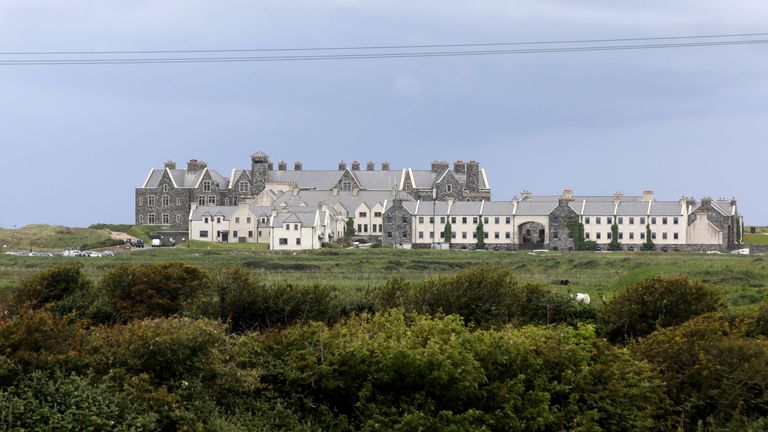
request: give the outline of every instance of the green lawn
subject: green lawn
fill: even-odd
[[[3,251],[61,251],[67,249],[78,248],[82,245],[100,242],[110,239],[110,232],[106,229],[78,228],[44,225],[29,225],[16,229],[0,229],[0,246]]]
[[[768,235],[764,234],[755,233],[755,234],[748,233],[744,233],[744,245],[768,245]]]
[[[239,266],[262,274],[264,278],[303,284],[314,283],[327,284],[343,290],[359,291],[383,285],[391,277],[398,276],[414,280],[448,274],[458,269],[481,264],[501,265],[512,269],[523,279],[540,281],[565,292],[587,292],[598,302],[603,298],[608,299],[631,283],[655,275],[687,275],[716,286],[733,306],[750,306],[765,298],[768,284],[768,257],[748,255],[715,255],[688,253],[548,253],[533,255],[525,253],[374,249],[330,249],[301,252],[271,253],[253,249],[253,245],[215,245],[193,242],[189,247],[137,249],[114,258],[17,257],[0,255],[0,289],[11,287],[21,279],[57,263],[73,261],[80,262],[91,276],[97,279],[108,269],[122,262],[147,263],[177,259],[213,272],[228,266]],[[568,280],[568,286],[560,285],[560,280]]]

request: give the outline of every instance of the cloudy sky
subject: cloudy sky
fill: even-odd
[[[426,168],[432,160],[477,159],[487,171],[495,200],[508,200],[525,188],[536,194],[558,194],[565,187],[581,194],[637,194],[651,188],[659,199],[677,199],[682,195],[736,197],[748,224],[768,224],[765,175],[768,162],[768,45],[546,54],[297,62],[34,66],[0,66],[0,179],[7,189],[0,208],[0,228],[39,223],[84,226],[97,222],[132,223],[134,188],[141,185],[150,167],[161,167],[165,160],[203,159],[222,173],[249,166],[249,155],[260,149],[276,160],[303,160],[305,169],[335,168],[339,160],[389,160],[394,168]],[[176,50],[509,42],[768,32],[768,3],[761,0],[730,2],[706,0],[667,1],[433,0],[117,1],[0,0],[0,52]]]

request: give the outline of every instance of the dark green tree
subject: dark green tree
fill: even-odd
[[[655,249],[655,245],[653,241],[652,240],[652,232],[650,226],[650,224],[646,224],[646,239],[645,243],[641,246],[641,250],[644,251],[654,251]]]
[[[479,221],[476,230],[477,241],[476,244],[476,249],[485,249],[485,241],[484,243],[485,234],[483,224],[482,217],[478,217]]]
[[[611,227],[611,241],[609,244],[608,249],[612,251],[618,251],[622,250],[621,244],[618,239],[619,235],[619,230],[618,226],[615,222]]]
[[[354,220],[353,218],[349,218],[346,222],[343,237],[343,239],[345,243],[349,243],[353,237],[356,233],[356,231],[354,225]]]
[[[573,240],[574,246],[574,250],[581,251],[579,250],[584,250],[584,225],[577,219],[571,219],[567,224],[569,231],[569,237]]]
[[[452,241],[452,227],[450,221],[451,220],[448,220],[444,228],[443,239],[444,237],[444,242],[448,243],[450,245]]]

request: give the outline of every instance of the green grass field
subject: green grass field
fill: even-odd
[[[3,251],[59,251],[67,249],[78,248],[82,245],[95,243],[110,239],[110,232],[106,229],[80,228],[73,228],[60,226],[40,225],[29,225],[16,229],[0,229],[0,245]]]
[[[738,307],[753,305],[765,299],[768,282],[768,257],[749,255],[716,255],[685,253],[546,253],[531,255],[525,253],[374,249],[330,249],[292,253],[267,253],[250,245],[229,245],[217,247],[206,243],[192,243],[190,247],[164,248],[137,250],[112,258],[21,257],[3,255],[0,259],[0,290],[14,286],[20,279],[58,263],[73,261],[81,262],[88,274],[97,279],[108,269],[124,262],[145,263],[177,260],[202,267],[212,272],[227,266],[240,266],[255,272],[260,271],[267,278],[301,284],[317,283],[330,285],[339,289],[356,291],[380,286],[394,276],[415,280],[447,274],[462,268],[483,264],[499,265],[513,269],[521,279],[541,281],[559,290],[588,293],[599,303],[601,298],[608,299],[634,282],[656,275],[686,275],[716,286],[726,297],[731,305]],[[569,280],[568,286],[560,286],[560,280]]]
[[[768,245],[768,235],[764,234],[756,233],[755,234],[749,233],[744,233],[744,245]]]

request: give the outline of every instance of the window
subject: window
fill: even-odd
[[[667,240],[668,239],[668,235],[667,232],[663,232],[662,234],[662,238],[663,240]]]
[[[138,204],[139,206],[143,206],[143,197],[141,196],[139,197],[138,198]]]
[[[378,224],[378,231],[381,232],[382,232],[382,224]]]
[[[362,224],[357,224],[357,233],[361,233],[362,231]]]
[[[596,234],[596,239],[599,239],[597,240],[601,239],[601,233],[599,232],[597,233]]]
[[[483,219],[483,223],[486,225],[489,224],[489,217],[484,217]]]
[[[429,223],[432,224],[435,222],[435,218],[433,217],[429,217]]]
[[[363,232],[366,233],[368,232],[368,229],[369,225],[367,224],[363,224]]]
[[[286,238],[279,238],[279,245],[287,245],[288,243],[288,239]]]
[[[656,238],[656,233],[654,232],[651,233],[651,237],[654,241]]]
[[[663,225],[667,225],[668,223],[668,219],[667,217],[663,217],[662,219],[662,223]]]
[[[154,195],[150,195],[148,196],[147,197],[147,202],[148,206],[155,206],[155,197]]]
[[[285,227],[285,229],[289,231],[291,228],[290,224],[286,224]]]
[[[447,192],[450,193],[453,191],[452,185],[450,184],[448,184],[446,188]]]
[[[472,235],[473,239],[477,239],[477,233],[475,230]]]
[[[170,204],[170,197],[167,195],[163,195],[161,198],[161,205],[164,206],[169,206]]]
[[[254,237],[253,236],[253,232],[254,231],[250,230],[249,229],[247,237],[250,238]]]
[[[418,220],[419,224],[423,224],[424,222],[424,217],[419,217]]]
[[[408,233],[407,231],[403,231],[402,233],[402,237],[403,239],[407,239],[408,237]]]
[[[402,223],[404,224],[408,224],[408,218],[407,216],[403,216],[402,219]]]
[[[294,230],[298,230],[297,231],[299,230],[299,226],[298,224],[294,224]]]
[[[494,219],[494,223],[496,224],[500,224],[500,217],[495,217]]]
[[[473,224],[477,225],[478,223],[478,217],[473,217]]]
[[[440,218],[440,222],[441,224],[445,224],[446,222],[446,217],[442,216]]]
[[[558,239],[559,237],[559,233],[556,231],[555,230],[552,234],[552,235],[554,239]]]
[[[374,212],[374,217],[378,218],[382,217],[382,213],[380,212]]]
[[[646,218],[644,217],[640,217],[639,223],[642,225],[645,225],[646,223]]]
[[[216,218],[216,223],[219,224],[221,223],[221,218],[219,217]]]
[[[584,224],[590,224],[590,217],[585,217],[584,220]]]
[[[434,238],[434,231],[430,231],[430,233],[429,238],[432,239]]]
[[[148,213],[148,223],[151,224],[155,224],[156,222],[155,218],[155,214],[154,213],[150,213],[149,215]]]
[[[178,197],[176,199],[176,205],[179,206],[181,205],[181,199],[182,198]]]
[[[495,239],[499,239],[500,237],[500,236],[499,232],[494,232],[494,237]]]
[[[590,238],[590,234],[591,233],[587,232],[585,234],[585,240],[589,240]]]
[[[166,184],[164,184],[162,189],[164,190],[162,191],[167,193],[169,190],[169,186]]]
[[[209,222],[209,218],[207,217],[204,218],[204,223],[208,224],[207,223]]]
[[[250,190],[250,186],[248,182],[246,181],[240,181],[239,184],[239,192],[242,193],[248,193]]]
[[[466,239],[467,237],[467,233],[468,232],[464,231],[462,233],[462,239]]]
[[[233,238],[237,238],[238,236],[238,231],[234,231],[233,230],[232,235]]]
[[[366,217],[367,217],[367,212],[359,212],[359,217],[363,218]]]
[[[505,238],[508,239],[512,238],[511,237],[511,233],[510,232],[506,232],[505,234]]]
[[[231,205],[230,204],[230,200],[229,197],[225,197],[224,201],[224,205],[227,206]]]
[[[181,217],[180,213],[179,215],[178,213],[175,217],[176,221],[176,223],[180,223]]]
[[[161,215],[161,223],[164,224],[170,224],[170,218],[169,214],[165,213]]]
[[[462,224],[466,224],[467,222],[467,217],[462,217]]]
[[[677,225],[678,223],[679,225],[679,217],[673,217],[673,224]]]
[[[651,224],[654,225],[657,223],[657,218],[655,217],[651,217]]]
[[[204,181],[203,184],[203,191],[206,192],[210,192],[211,190],[211,181]]]
[[[629,234],[629,238],[630,240],[634,240],[634,232],[630,232]]]
[[[203,206],[206,204],[206,197],[202,195],[201,195],[199,196],[198,197],[198,205]]]
[[[249,224],[250,224],[252,220],[251,217],[247,217],[246,219],[246,223]]]
[[[301,245],[301,238],[296,238],[296,245]]]
[[[451,237],[452,239],[456,239],[457,235],[457,232],[453,231],[451,233]]]
[[[375,233],[377,232],[377,224],[373,224],[371,225],[372,229],[372,232]]]
[[[452,224],[456,224],[456,217],[451,217],[451,222]]]
[[[484,232],[484,239],[488,239],[489,238],[489,234],[488,232]]]
[[[679,239],[679,235],[676,231],[674,234],[673,232],[673,238],[674,240],[678,240]]]
[[[630,225],[634,224],[634,217],[629,217],[629,223]]]
[[[624,238],[623,233],[624,232],[619,232],[618,235],[618,237],[620,240]]]
[[[238,197],[236,196],[235,195],[232,199],[233,205],[238,205]]]
[[[216,203],[216,197],[212,195],[211,195],[209,196],[208,197],[208,205],[215,205]]]
[[[145,215],[141,214],[139,216],[139,224],[143,224],[144,222],[144,216]]]
[[[342,181],[341,186],[342,184],[342,191],[351,191],[352,189],[352,182],[350,181]]]
[[[612,233],[610,232],[608,232],[606,238],[610,240],[611,238],[612,240]]]
[[[235,217],[235,223],[239,224],[240,223],[240,219],[239,217]]]
[[[596,217],[595,220],[595,224],[601,224],[601,217]]]
[[[202,238],[208,238],[208,231],[206,230],[202,230],[200,231],[199,232],[199,237]]]
[[[613,218],[611,217],[607,217],[606,219],[606,223],[609,225],[613,224]]]
[[[505,223],[507,224],[511,224],[511,216],[510,218],[509,216],[505,218]]]
[[[623,217],[618,217],[617,219],[617,223],[620,225],[624,223]]]
[[[393,237],[393,235],[391,231],[388,231],[387,233],[387,237],[388,239],[392,239]]]
[[[418,233],[418,237],[419,239],[423,239],[424,238],[423,231],[419,231]]]

